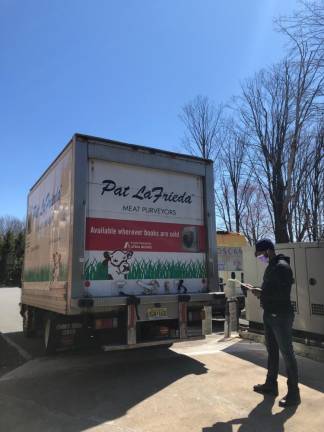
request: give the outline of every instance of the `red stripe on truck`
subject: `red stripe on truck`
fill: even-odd
[[[123,220],[96,218],[87,218],[86,225],[86,250],[94,250],[98,251],[124,249],[137,250],[143,252],[204,252],[206,248],[206,234],[204,225],[189,225],[169,223]]]

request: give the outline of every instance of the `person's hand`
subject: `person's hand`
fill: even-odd
[[[243,293],[244,296],[247,297],[247,293],[249,289],[253,289],[253,285],[246,283],[242,284],[241,285],[241,289]]]
[[[259,288],[253,288],[252,291],[253,294],[259,299],[261,295],[261,289]]]

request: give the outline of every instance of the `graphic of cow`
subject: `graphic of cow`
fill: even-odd
[[[121,280],[126,279],[127,274],[130,272],[130,264],[128,261],[133,257],[133,251],[129,250],[116,250],[112,252],[104,251],[103,255],[105,259],[102,263],[103,265],[107,266],[107,278],[110,280]]]

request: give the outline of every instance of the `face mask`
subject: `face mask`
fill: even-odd
[[[256,257],[264,264],[268,264],[269,262],[269,258],[264,255],[260,255]]]

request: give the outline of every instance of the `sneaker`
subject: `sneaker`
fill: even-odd
[[[277,383],[273,384],[266,383],[264,384],[259,384],[254,386],[253,389],[256,392],[262,394],[266,394],[274,396],[277,396],[278,394],[278,385]]]
[[[279,406],[284,408],[289,407],[298,406],[301,402],[301,400],[299,392],[293,393],[289,393],[288,391],[288,393],[284,398],[279,401]]]

